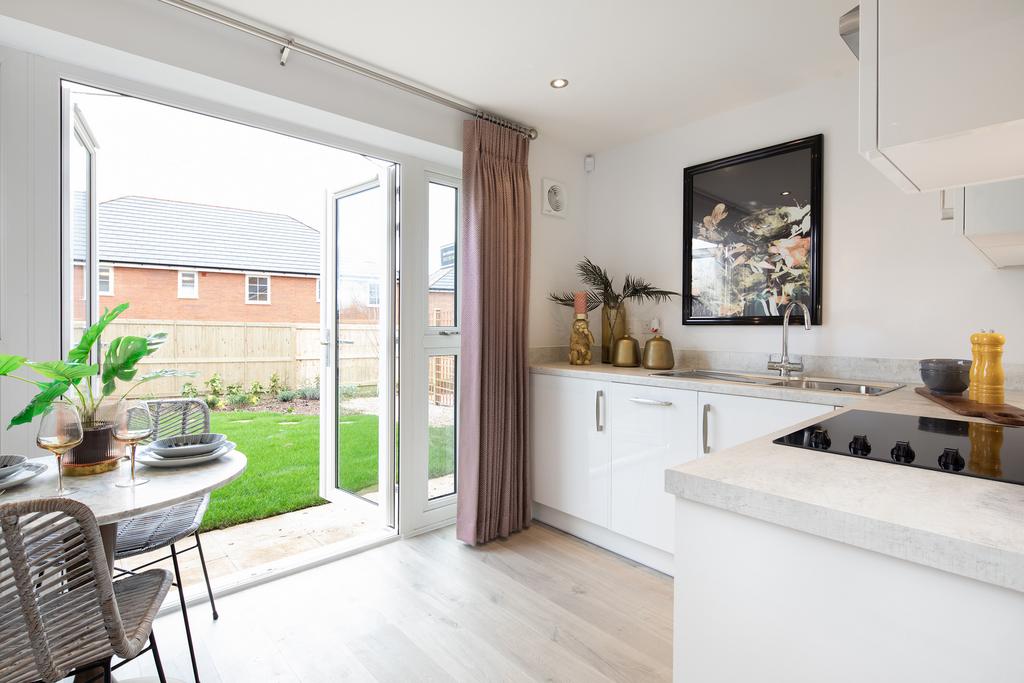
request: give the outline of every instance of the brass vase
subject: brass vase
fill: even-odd
[[[658,370],[671,370],[674,366],[674,353],[670,342],[659,334],[655,334],[652,338],[647,341],[644,348],[642,364],[644,368]]]
[[[616,307],[605,305],[602,309],[602,363],[612,364],[612,353],[615,342],[626,334],[627,325],[625,304],[623,303]]]

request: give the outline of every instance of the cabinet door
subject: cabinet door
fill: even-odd
[[[699,453],[695,446],[697,433],[697,392],[616,383],[611,388],[610,410],[615,424],[612,436],[611,509],[611,530],[669,552],[674,548],[674,497],[664,491],[665,469],[698,457]]]
[[[546,375],[532,375],[531,414],[531,427],[530,431],[533,485],[533,498],[537,502],[595,524],[607,527],[609,523],[610,503],[610,431],[607,385],[601,382]]]
[[[936,2],[932,0],[867,0],[861,4],[862,46],[876,45],[877,65],[872,65],[871,55],[862,55],[861,70],[877,77],[874,93],[862,77],[862,99],[877,98],[877,147],[921,192],[1009,178],[1024,174],[1024,163],[1019,152],[1024,141],[1024,89],[1008,85],[1020,83],[1020,66],[1024,61],[1024,4],[1019,0],[974,0],[970,2]]]
[[[1024,195],[1024,179],[965,187],[963,199],[958,208],[962,222],[963,234],[997,267],[1024,266],[1024,223],[1020,218],[1021,199]]]
[[[799,422],[830,413],[834,410],[834,406],[699,392],[699,449],[708,453],[715,453],[731,447],[774,432]]]

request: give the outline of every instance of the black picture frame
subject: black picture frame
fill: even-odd
[[[789,155],[791,164],[801,166],[809,150],[809,187],[787,188],[787,194],[805,196],[810,210],[809,221],[810,246],[806,251],[805,261],[809,268],[808,277],[809,293],[798,296],[810,308],[812,325],[820,325],[822,321],[822,234],[823,157],[824,135],[817,134],[799,139],[685,168],[683,181],[684,201],[682,302],[683,310],[682,321],[684,325],[769,325],[782,323],[782,306],[773,301],[745,302],[744,309],[778,307],[777,314],[766,311],[756,314],[746,309],[741,314],[715,315],[709,312],[709,306],[717,302],[703,302],[700,295],[694,296],[694,248],[695,214],[705,211],[709,203],[718,199],[700,188],[714,178],[719,185],[723,184],[725,176],[720,173],[714,176],[706,175],[758,161]],[[747,169],[747,184],[759,182],[754,167],[750,165]],[[790,319],[802,323],[804,314],[796,307]],[[727,206],[740,206],[740,201],[723,202]],[[773,178],[765,177],[765,186],[777,181]],[[754,205],[758,204],[752,198],[747,204]],[[768,165],[762,164],[766,171],[772,170]],[[700,194],[695,199],[695,186]],[[766,242],[758,239],[763,247]],[[719,223],[713,223],[716,231]]]

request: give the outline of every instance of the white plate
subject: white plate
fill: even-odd
[[[24,464],[22,468],[12,475],[6,477],[0,481],[0,490],[2,490],[16,486],[29,480],[42,473],[47,469],[46,465],[29,461]]]
[[[175,437],[169,437],[157,440],[149,444],[148,448],[154,453],[163,457],[185,457],[209,454],[220,448],[226,441],[226,436],[222,434],[210,433],[201,435],[191,435]],[[182,439],[187,441],[200,436],[204,438],[209,438],[208,442],[176,446],[167,446],[166,444],[172,442],[176,439]]]
[[[235,449],[236,443],[228,441],[221,445],[216,451],[199,455],[184,457],[176,457],[164,458],[148,450],[137,452],[136,457],[137,462],[151,467],[164,468],[184,467],[201,464],[219,458]]]

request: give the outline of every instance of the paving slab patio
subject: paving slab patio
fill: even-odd
[[[378,530],[377,509],[372,503],[353,497],[347,497],[340,501],[296,511],[223,529],[201,533],[201,537],[208,571],[215,589],[219,582],[239,572],[353,538],[363,533]],[[198,552],[190,551],[178,557],[185,588],[202,585],[202,575]],[[170,552],[166,548],[116,563],[118,567],[134,568]],[[166,560],[153,566],[173,570],[171,560]],[[194,545],[190,538],[177,544],[179,549]]]

